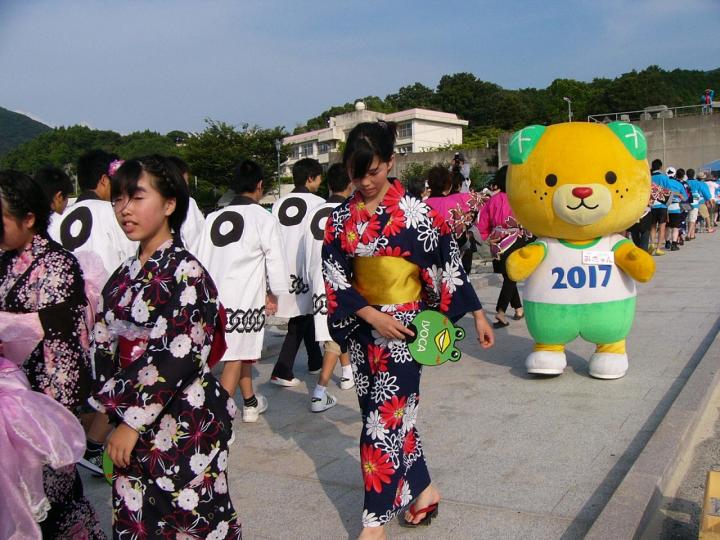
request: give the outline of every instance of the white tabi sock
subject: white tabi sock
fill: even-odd
[[[353,380],[353,376],[352,365],[350,364],[346,366],[341,366],[342,370],[342,377],[351,380]]]

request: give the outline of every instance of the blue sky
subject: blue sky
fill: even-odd
[[[366,1],[146,0],[0,0],[0,106],[29,114],[53,126],[83,124],[124,133],[141,129],[202,131],[205,117],[237,124],[245,123],[293,128],[326,109],[366,95],[384,96],[418,80],[434,89],[442,75],[465,71],[507,88],[544,87],[557,78],[589,79],[614,76],[655,63],[663,68],[712,69],[720,66],[720,0],[435,1],[429,0]]]

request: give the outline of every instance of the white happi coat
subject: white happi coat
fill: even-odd
[[[277,316],[287,318],[303,315],[312,314],[312,296],[309,285],[306,281],[305,272],[304,220],[310,212],[325,203],[324,199],[311,193],[305,187],[299,187],[273,204],[272,214],[279,220],[288,267],[289,292],[279,296]]]
[[[202,232],[204,227],[205,217],[199,208],[195,200],[191,196],[189,199],[189,205],[186,218],[181,228],[181,238],[186,249],[192,254],[196,254]]]
[[[236,196],[228,207],[208,215],[199,241],[196,255],[210,274],[216,285],[227,316],[226,334],[227,350],[222,360],[252,360],[260,358],[264,338],[266,289],[277,295],[288,292],[287,270],[278,222],[272,214],[251,199],[243,196]]]
[[[345,200],[341,197],[331,196],[327,202],[314,210],[305,218],[304,227],[305,278],[310,287],[316,341],[321,342],[331,341],[327,323],[327,307],[326,294],[322,272],[322,258],[321,254],[326,222],[334,209]]]
[[[93,192],[87,192],[78,198],[77,202],[72,206],[67,208],[59,220],[55,220],[48,232],[51,238],[59,243],[66,249],[76,254],[83,252],[92,252],[99,256],[108,275],[112,274],[119,265],[137,252],[138,243],[129,240],[118,223],[114,211],[110,202],[99,199]]]

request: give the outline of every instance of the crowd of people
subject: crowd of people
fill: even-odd
[[[0,488],[17,503],[0,508],[0,522],[29,536],[104,538],[104,533],[83,488],[75,463],[103,476],[103,452],[114,465],[112,480],[113,533],[117,537],[241,538],[241,525],[231,500],[226,467],[234,436],[233,421],[240,405],[242,422],[252,424],[269,408],[268,398],[254,391],[253,365],[261,358],[267,315],[288,318],[288,329],[269,382],[284,388],[300,385],[293,368],[301,343],[306,348],[309,371],[318,377],[307,403],[311,412],[322,413],[338,403],[328,388],[339,360],[339,389],[356,389],[363,426],[358,444],[365,495],[361,538],[384,538],[384,525],[402,512],[402,526],[429,525],[439,512],[440,494],[430,476],[417,427],[422,367],[413,359],[407,343],[415,337],[410,323],[422,309],[436,309],[454,321],[470,313],[481,348],[494,345],[493,329],[509,326],[508,307],[517,321],[525,316],[518,286],[506,274],[505,259],[532,238],[515,219],[506,194],[507,167],[501,167],[484,193],[470,191],[461,164],[433,167],[426,177],[404,185],[393,176],[395,127],[391,122],[360,123],[349,134],[341,162],[326,170],[313,158],[300,159],[292,168],[294,189],[265,210],[260,204],[266,181],[264,170],[251,159],[236,164],[230,187],[236,195],[227,207],[203,216],[188,191],[188,165],[176,158],[153,155],[126,160],[100,149],[87,152],[77,162],[77,180],[82,191],[73,205],[67,206],[73,183],[61,169],[45,168],[32,177],[13,171],[0,171],[0,203],[3,215],[0,248],[0,398],[42,393],[46,401],[24,409],[23,422],[52,418],[68,426],[61,437],[46,429],[47,438],[30,453],[16,433],[7,458],[31,465],[17,468],[15,480],[0,478]],[[652,192],[645,214],[628,232],[637,244],[658,257],[717,227],[720,186],[709,174],[668,167],[652,162]],[[487,242],[503,283],[491,325],[468,278],[475,242]],[[326,200],[316,195],[324,176],[331,196]],[[0,428],[12,431],[6,417]]]
[[[651,165],[651,195],[644,213],[640,219],[628,232],[636,245],[648,251],[651,255],[662,256],[669,252],[679,251],[685,242],[696,240],[696,233],[715,233],[718,220],[718,204],[720,200],[720,185],[710,171],[702,171],[697,174],[693,168],[684,169],[670,166],[663,170],[663,162],[656,158]]]

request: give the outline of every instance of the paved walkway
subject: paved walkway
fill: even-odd
[[[443,496],[439,517],[427,531],[407,531],[392,523],[388,529],[389,537],[501,539],[509,538],[558,539],[583,538],[669,409],[713,337],[720,312],[720,288],[715,277],[720,234],[702,235],[679,251],[657,259],[658,271],[653,282],[639,287],[638,313],[629,341],[630,370],[625,378],[615,381],[599,381],[588,377],[586,361],[594,347],[578,340],[568,347],[568,370],[558,378],[534,378],[524,372],[524,358],[533,345],[523,322],[513,322],[509,328],[498,330],[496,348],[482,352],[470,336],[465,342],[463,359],[457,364],[426,369],[423,378],[423,406],[418,423],[432,476]],[[302,355],[295,373],[305,384],[293,389],[282,389],[267,383],[272,367],[272,358],[258,365],[257,389],[268,397],[271,407],[254,426],[238,422],[237,439],[230,456],[230,488],[242,519],[245,538],[345,538],[358,536],[363,495],[357,444],[361,427],[355,394],[331,387],[340,404],[324,414],[310,414],[308,394],[315,382]],[[109,524],[109,486],[89,478],[85,484],[105,522]],[[478,293],[491,314],[499,291],[497,285],[483,285]],[[281,338],[276,336],[269,339],[271,352]]]

